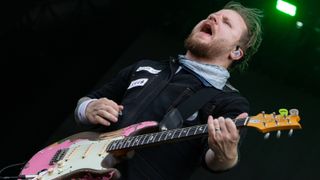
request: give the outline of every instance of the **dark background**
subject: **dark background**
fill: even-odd
[[[0,35],[1,50],[0,54],[1,80],[1,145],[0,168],[13,164],[27,161],[38,151],[53,142],[80,131],[75,125],[72,118],[77,100],[112,76],[121,68],[142,58],[164,59],[184,52],[183,41],[194,25],[210,13],[223,7],[225,0],[192,0],[188,1],[168,0],[157,1],[101,0],[11,0],[0,4]],[[264,140],[263,135],[255,129],[249,129],[247,137],[241,148],[241,160],[239,166],[227,173],[212,175],[200,168],[191,179],[283,179],[320,179],[317,171],[320,149],[318,128],[319,124],[318,111],[320,72],[320,25],[319,0],[291,1],[298,5],[297,15],[293,17],[283,14],[275,9],[276,0],[244,0],[241,4],[262,9],[265,15],[263,19],[263,42],[259,51],[253,58],[248,70],[244,73],[234,72],[230,81],[251,101],[251,116],[263,111],[268,113],[277,112],[279,108],[297,108],[300,112],[302,130],[297,130],[290,139],[284,132],[278,140],[273,133],[269,140]],[[300,29],[296,25],[297,20],[303,22],[304,26]],[[7,175],[13,175],[14,170],[3,172]]]

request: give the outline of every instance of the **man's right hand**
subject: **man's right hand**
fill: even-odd
[[[92,124],[101,124],[107,126],[108,126],[112,123],[114,123],[118,121],[118,117],[120,112],[122,111],[124,107],[121,105],[119,105],[113,101],[106,98],[100,98],[89,103],[87,106],[85,111],[86,117]]]

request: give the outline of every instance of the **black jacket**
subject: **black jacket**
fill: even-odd
[[[107,128],[99,129],[103,131],[111,131],[131,125],[139,122],[152,120],[160,122],[166,113],[200,89],[205,87],[201,81],[195,76],[182,68],[177,72],[180,63],[174,58],[169,61],[157,62],[159,61],[142,60],[124,69],[112,80],[99,89],[86,95],[91,98],[97,98],[106,97],[124,106],[123,114],[116,123]],[[118,167],[122,173],[124,179],[179,179],[188,178],[197,167],[203,164],[204,154],[208,150],[206,137],[176,143],[164,144],[157,146],[149,147],[137,150],[135,155],[131,160],[123,162]],[[225,87],[223,91],[213,88],[217,94],[216,98],[212,99],[192,117],[185,120],[183,126],[189,126],[206,123],[209,114],[215,117],[220,116],[234,118],[239,114],[243,112],[249,112],[249,103],[238,91]]]

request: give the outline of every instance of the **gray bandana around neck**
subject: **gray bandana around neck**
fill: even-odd
[[[225,85],[227,81],[230,76],[228,70],[223,67],[217,65],[198,63],[200,62],[190,60],[185,57],[186,56],[180,55],[179,56],[179,60],[181,64],[182,64],[190,70],[192,71],[204,79],[211,85],[218,89],[222,90]]]

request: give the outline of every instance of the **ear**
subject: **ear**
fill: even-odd
[[[231,59],[234,60],[239,60],[243,57],[243,53],[244,54],[242,49],[238,46],[237,46],[235,50],[231,51],[230,56]]]

